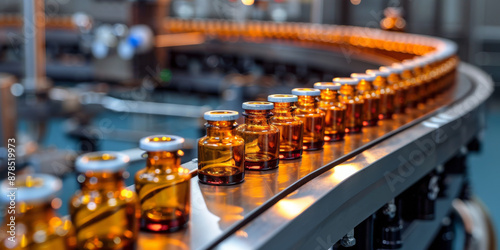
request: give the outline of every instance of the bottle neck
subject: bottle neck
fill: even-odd
[[[338,91],[336,90],[326,89],[322,89],[321,92],[320,98],[321,102],[330,102],[328,103],[334,102],[338,102],[339,100],[338,95]]]
[[[230,121],[209,121],[205,124],[207,135],[207,136],[212,137],[219,137],[223,138],[226,137],[230,137],[234,135],[234,129],[239,125],[234,121],[236,120],[232,120]]]
[[[274,108],[272,111],[274,115],[274,117],[293,117],[294,113],[294,112],[296,108],[293,104],[294,103],[274,103]]]
[[[298,108],[306,110],[309,109],[316,109],[317,107],[317,103],[315,99],[315,96],[298,96],[298,100],[297,104]]]
[[[360,81],[357,86],[357,88],[356,88],[359,94],[361,94],[368,93],[372,91],[372,82],[364,80],[360,80]]]
[[[85,178],[80,184],[82,191],[114,191],[125,188],[125,185],[123,175],[123,170],[115,172],[95,172],[89,171],[81,175]],[[80,176],[77,178],[81,178]]]
[[[342,98],[345,99],[354,99],[356,95],[355,88],[354,86],[346,84],[345,84],[341,86],[340,93]]]
[[[269,110],[244,110],[246,111],[242,113],[245,118],[245,124],[250,125],[268,125],[268,119],[273,116],[272,112]]]
[[[387,78],[381,76],[377,76],[373,83],[374,87],[378,89],[384,88],[387,87]]]
[[[389,85],[390,84],[398,84],[401,80],[401,78],[399,74],[397,73],[392,73],[388,78]]]
[[[169,151],[151,152],[147,152],[147,159],[146,168],[154,170],[158,169],[161,170],[171,170],[171,172],[178,172],[181,162],[181,157],[185,154],[180,150],[177,151]]]

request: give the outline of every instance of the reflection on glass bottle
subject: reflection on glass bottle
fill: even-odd
[[[320,92],[318,89],[304,88],[296,88],[292,90],[292,94],[297,95],[298,97],[296,116],[301,119],[304,125],[303,142],[303,150],[318,150],[323,148],[324,142],[324,133],[325,129],[324,125],[325,113],[318,108],[318,102],[315,97],[320,96]]]
[[[296,107],[294,104],[298,99],[297,95],[276,94],[267,96],[269,101],[274,103],[273,116],[270,121],[272,125],[276,126],[280,131],[280,139],[279,158],[284,160],[300,158],[302,156],[303,136],[303,122],[295,116],[295,111]]]
[[[273,103],[269,102],[260,102],[255,101],[251,102],[245,102],[242,106],[244,110],[245,123],[236,128],[236,133],[245,140],[245,168],[251,170],[270,170],[278,167],[279,163],[280,133],[279,129],[270,123],[269,121],[273,114],[270,112],[274,107]]]
[[[341,94],[340,99],[342,103],[346,106],[345,123],[345,129],[346,133],[358,133],[362,132],[363,122],[363,108],[364,102],[363,97],[357,94],[356,87],[359,81],[357,79],[349,78],[334,78],[333,81],[334,83],[341,84],[341,87],[339,93]]]
[[[167,135],[156,135],[154,136],[146,137],[140,140],[140,148],[147,152],[146,168],[138,171],[135,177],[135,187],[140,200],[141,212],[141,216],[140,225],[142,230],[157,232],[175,231],[183,227],[189,221],[190,203],[190,177],[189,170],[180,166],[181,156],[185,155],[181,150],[184,142],[183,138],[177,136]]]
[[[234,133],[237,126],[236,120],[239,112],[226,110],[207,111],[204,115],[205,120],[207,120],[206,126],[207,135],[199,140],[198,145],[198,178],[201,183],[216,185],[231,185],[243,182],[245,173],[244,164],[245,147],[243,138]]]
[[[61,205],[61,200],[56,198],[56,194],[61,188],[62,184],[60,180],[54,176],[43,174],[29,174],[27,175],[18,175],[12,182],[8,180],[4,180],[1,185],[1,199],[6,208],[0,234],[1,245],[0,249],[74,249],[76,242],[73,229],[70,221],[61,218],[57,216],[56,211]]]
[[[314,88],[319,89],[321,92],[319,106],[320,109],[325,112],[325,134],[324,138],[327,142],[343,140],[345,133],[345,118],[346,106],[339,99],[339,92],[341,85],[336,83],[330,82],[318,82],[314,84]]]
[[[374,81],[376,77],[370,74],[364,74],[354,73],[350,76],[359,80],[359,82],[356,87],[357,89],[358,95],[362,96],[364,101],[363,108],[363,126],[376,126],[379,119],[380,101],[380,96],[375,89],[373,85],[373,81]]]
[[[124,178],[124,171],[129,161],[128,156],[115,152],[94,152],[85,154],[79,157],[76,162],[76,170],[79,173],[77,179],[80,184],[80,188],[70,200],[70,213],[71,219],[76,229],[77,245],[78,249],[134,249],[138,231],[138,221],[140,214],[137,197],[134,191],[128,190],[125,185]]]

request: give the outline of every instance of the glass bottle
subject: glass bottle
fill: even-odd
[[[411,103],[410,107],[415,108],[417,108],[422,101],[422,97],[421,96],[422,92],[421,88],[422,84],[421,71],[420,65],[419,65],[413,60],[406,59],[408,60],[403,60],[402,64],[405,69],[403,73],[403,78],[406,78],[406,81],[410,83],[410,92],[412,95],[410,102]]]
[[[295,88],[294,88],[291,93],[298,96],[296,115],[304,123],[303,142],[303,150],[318,150],[323,148],[324,142],[324,125],[325,113],[318,108],[318,103],[316,99],[317,96],[320,96],[320,92],[318,89],[304,88]]]
[[[340,101],[346,106],[345,121],[345,129],[346,133],[361,133],[363,125],[363,110],[364,102],[363,97],[357,94],[356,87],[359,81],[357,79],[349,78],[334,78],[333,81],[334,83],[341,84],[340,92]]]
[[[236,133],[244,139],[245,143],[245,168],[251,170],[270,170],[278,167],[279,163],[280,133],[278,128],[270,123],[270,119],[274,114],[270,111],[274,108],[274,104],[271,102],[252,101],[243,103],[242,107],[244,110],[245,123],[236,128]]]
[[[294,104],[298,101],[298,97],[296,95],[278,94],[268,95],[268,101],[273,102],[274,106],[273,113],[274,115],[269,122],[280,130],[280,137],[279,158],[283,160],[300,158],[302,156],[303,148],[302,150],[303,142],[303,123],[299,118],[295,117],[295,111],[296,107]]]
[[[314,88],[319,89],[321,92],[319,105],[319,109],[323,110],[325,113],[325,133],[324,140],[328,142],[335,141],[339,141],[344,139],[345,131],[345,117],[346,107],[339,99],[339,91],[342,85],[331,82],[318,82],[314,84]]]
[[[237,126],[236,120],[239,115],[237,111],[223,110],[207,111],[203,116],[208,123],[205,124],[207,135],[199,140],[198,145],[198,178],[201,183],[216,185],[233,185],[244,181],[244,165],[245,147],[243,138],[235,133],[235,129]]]
[[[391,119],[393,115],[394,111],[394,98],[395,94],[394,91],[388,84],[387,78],[391,73],[387,71],[373,70],[367,70],[365,73],[375,75],[375,80],[373,81],[373,85],[375,88],[377,93],[380,97],[379,116],[378,116],[380,120]]]
[[[406,109],[406,93],[407,95],[406,87],[400,76],[403,70],[402,67],[379,67],[380,71],[387,72],[390,74],[387,78],[389,86],[394,90],[394,114],[404,114]]]
[[[363,126],[376,126],[378,122],[379,118],[380,108],[380,96],[375,89],[373,85],[373,81],[377,78],[374,75],[358,73],[353,73],[350,77],[360,80],[356,87],[358,95],[362,96],[364,101],[363,108]]]
[[[394,68],[401,68],[402,70],[400,74],[400,78],[402,85],[403,83],[403,88],[405,91],[405,107],[413,109],[417,106],[416,89],[417,84],[416,84],[412,71],[412,67],[411,65],[407,65],[400,63],[395,63],[391,66]]]
[[[117,152],[91,152],[78,157],[75,164],[78,173],[77,180],[80,184],[80,189],[73,196],[70,201],[70,213],[71,219],[76,230],[77,249],[134,249],[139,227],[138,224],[140,213],[137,196],[135,192],[126,188],[124,178],[125,168],[128,164],[129,160],[128,156]]]
[[[140,226],[142,230],[156,232],[170,232],[175,231],[183,227],[189,221],[190,203],[190,177],[189,170],[180,166],[181,158],[184,154],[181,150],[184,142],[183,138],[177,136],[167,135],[157,135],[141,138],[139,147],[147,152],[146,168],[138,171],[135,176],[135,188],[140,200],[141,213]]]
[[[0,189],[2,196],[0,198],[5,205],[5,212],[0,234],[0,249],[74,249],[75,245],[75,241],[73,229],[70,221],[58,217],[56,211],[61,205],[61,200],[56,197],[56,193],[61,189],[62,185],[61,180],[53,176],[45,174],[28,174],[16,176],[14,181],[7,179],[3,181]]]

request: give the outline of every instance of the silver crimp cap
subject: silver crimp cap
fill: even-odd
[[[272,102],[285,103],[297,102],[298,101],[298,97],[296,95],[284,94],[274,94],[268,96],[268,101]]]
[[[272,102],[258,101],[253,101],[249,102],[245,102],[242,104],[242,108],[246,110],[270,110],[274,108],[274,104]]]
[[[335,78],[334,77],[333,82],[336,83],[343,85],[345,84],[350,85],[357,85],[359,82],[359,80],[354,78],[344,77],[340,78]]]
[[[351,78],[355,78],[359,80],[372,81],[374,81],[376,78],[376,76],[372,74],[355,73],[350,74]]]
[[[125,168],[128,164],[130,160],[128,156],[122,153],[110,151],[103,151],[99,152],[93,152],[84,154],[78,157],[75,164],[77,171],[82,172],[90,171],[101,172],[109,171],[112,172],[116,172]]]
[[[335,90],[339,90],[341,88],[341,84],[332,82],[317,82],[314,84],[314,88],[317,89],[325,90],[326,89]]]
[[[235,111],[229,110],[212,110],[214,111],[209,111],[204,113],[204,119],[208,121],[229,121],[238,119],[239,115],[239,113]]]
[[[318,89],[310,88],[295,88],[293,89],[292,90],[292,94],[299,96],[318,96],[320,95],[320,91]]]
[[[183,145],[185,141],[182,137],[171,135],[154,135],[152,136],[145,137],[140,140],[139,148],[146,151],[150,152],[167,151],[176,151],[182,149]]]
[[[18,188],[15,192],[15,202],[45,202],[49,201],[56,196],[57,192],[61,189],[62,183],[60,179],[54,176],[46,174],[27,174],[25,175],[20,175],[16,177],[15,184],[16,185],[12,186],[9,180],[5,180],[1,183],[0,190],[1,195],[0,200],[4,203],[10,202],[12,188]]]

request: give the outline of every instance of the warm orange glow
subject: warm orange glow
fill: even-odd
[[[286,218],[291,219],[295,218],[295,217],[301,213],[311,205],[314,201],[313,197],[307,196],[306,197],[294,199],[284,198],[286,199],[281,200],[277,203],[278,211],[279,209],[279,214]]]
[[[160,35],[156,36],[155,46],[158,47],[168,47],[181,46],[190,45],[201,44],[205,42],[205,37],[202,33],[196,32],[191,32],[187,33],[169,34]],[[154,141],[157,141],[157,137],[156,140]]]
[[[340,182],[346,179],[358,171],[360,169],[353,164],[343,164],[335,167],[334,167],[333,171],[334,171],[332,175],[331,176],[332,179],[337,182]]]
[[[249,6],[254,4],[254,0],[241,0],[244,5]]]
[[[350,0],[351,4],[355,5],[359,5],[361,2],[361,0]]]

